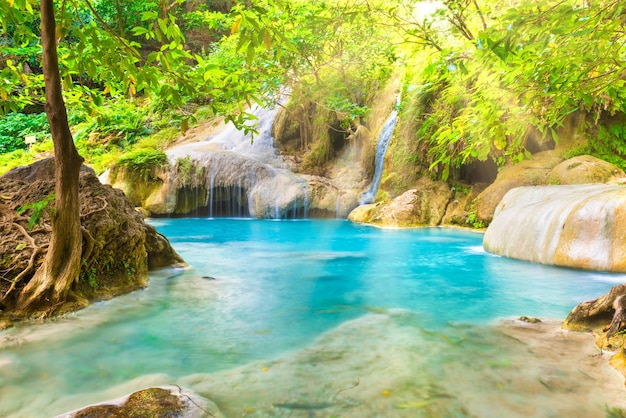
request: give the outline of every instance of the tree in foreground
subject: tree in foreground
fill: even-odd
[[[22,291],[18,300],[18,310],[31,311],[42,305],[53,306],[66,300],[71,290],[72,285],[79,277],[82,248],[82,238],[80,222],[79,189],[79,173],[83,160],[76,150],[69,126],[65,104],[63,100],[57,53],[55,16],[53,0],[41,0],[41,37],[43,52],[43,68],[45,87],[45,110],[49,123],[55,151],[55,210],[52,216],[52,232],[50,244],[43,263]]]

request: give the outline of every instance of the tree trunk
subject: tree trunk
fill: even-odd
[[[55,36],[55,21],[53,0],[41,0],[41,26],[43,54],[43,66],[46,98],[45,109],[50,126],[55,155],[55,211],[52,216],[52,233],[49,248],[43,263],[21,293],[17,303],[18,309],[28,312],[40,311],[51,312],[61,303],[66,301],[73,285],[79,278],[82,247],[82,237],[80,225],[79,174],[83,160],[75,148],[67,118],[67,113],[62,95]]]

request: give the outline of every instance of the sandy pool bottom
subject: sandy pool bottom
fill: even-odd
[[[560,322],[548,321],[532,324],[512,320],[500,322],[491,326],[448,325],[441,333],[420,328],[412,312],[395,310],[366,316],[345,323],[319,337],[313,345],[277,359],[256,362],[221,372],[191,375],[174,379],[165,375],[143,376],[103,392],[75,395],[47,401],[50,410],[65,411],[120,396],[145,387],[176,384],[214,402],[223,416],[230,417],[508,417],[609,417],[614,408],[626,408],[624,378],[607,364],[610,353],[602,353],[595,348],[591,334],[565,332],[560,329]]]

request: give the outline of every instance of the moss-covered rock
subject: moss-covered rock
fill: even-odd
[[[488,185],[484,182],[471,185],[466,185],[458,184],[453,187],[454,194],[447,207],[446,212],[442,220],[442,225],[448,225],[479,228],[484,227],[481,223],[475,219],[473,203],[476,198]]]
[[[387,227],[435,226],[441,223],[453,194],[446,182],[433,181],[426,177],[422,177],[413,188],[385,204],[365,205],[354,210],[349,216],[350,221],[365,222]]]
[[[589,155],[583,155],[566,160],[554,167],[548,176],[547,181],[548,184],[574,185],[575,184],[602,183],[616,183],[626,176],[623,170],[608,162]]]
[[[157,165],[150,168],[144,168],[146,171],[142,173],[136,171],[124,165],[119,164],[114,166],[100,178],[103,182],[109,184],[118,189],[122,190],[134,206],[143,208],[149,213],[161,214],[173,211],[175,204],[169,196],[165,195],[163,191],[167,189],[167,184],[169,181],[169,166],[165,167],[161,165]]]
[[[188,418],[198,418],[208,416],[219,418],[223,416],[215,404],[194,394],[187,394],[177,387],[158,387],[156,388],[149,388],[135,392],[128,396],[101,404],[89,406],[80,410],[71,412],[61,415],[56,418]]]

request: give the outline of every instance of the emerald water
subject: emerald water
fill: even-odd
[[[558,331],[558,323],[527,325],[512,321],[498,326],[497,321],[522,315],[562,320],[576,303],[606,293],[613,284],[625,282],[626,276],[587,272],[536,265],[491,255],[482,251],[482,234],[441,228],[393,230],[375,228],[332,220],[168,219],[151,221],[191,266],[186,269],[167,269],[152,274],[148,288],[43,324],[23,324],[0,333],[0,416],[18,417],[52,416],[155,384],[178,384],[211,399],[229,416],[352,416],[356,417],[453,416],[605,416],[607,408],[616,405],[623,381],[605,365],[607,360],[594,351],[592,337]]]

